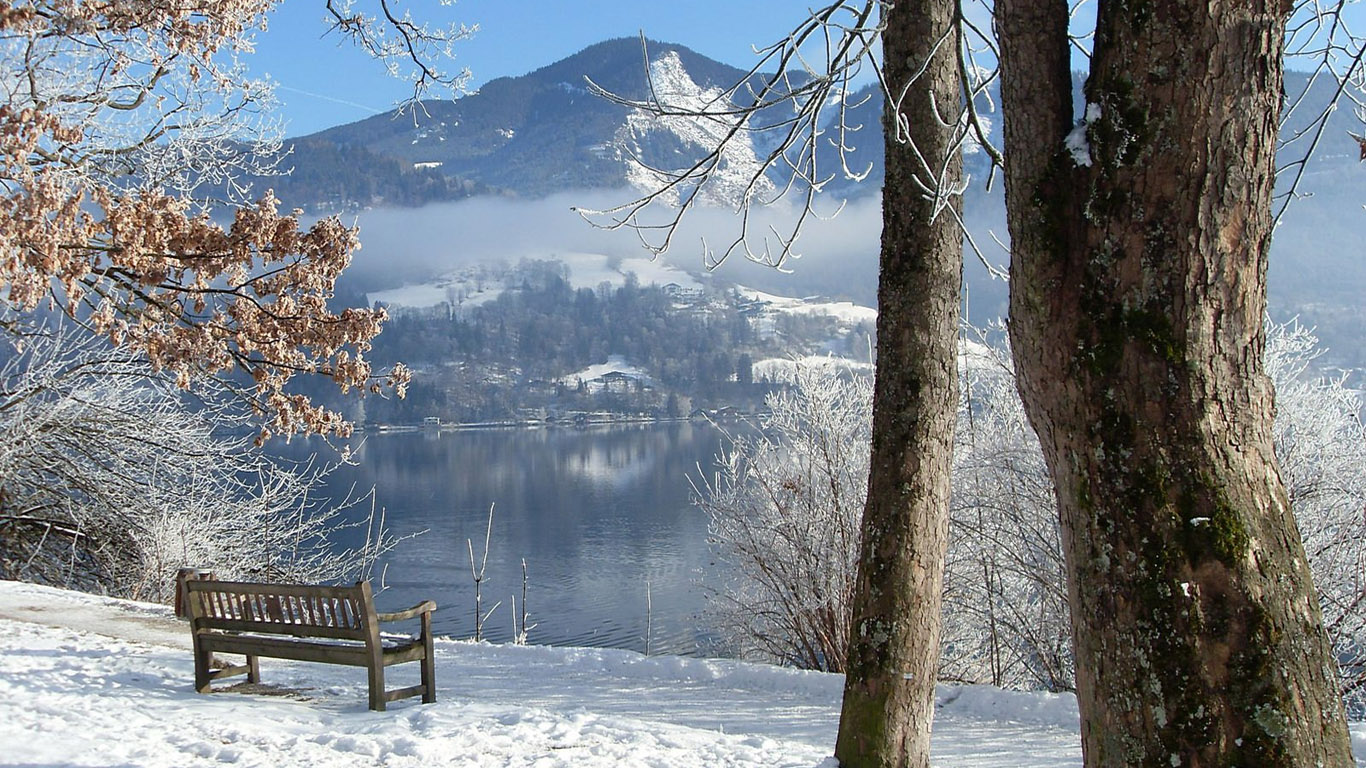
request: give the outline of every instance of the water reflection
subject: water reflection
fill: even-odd
[[[529,571],[530,642],[543,644],[608,646],[644,650],[647,621],[646,589],[651,593],[651,651],[692,655],[707,650],[711,639],[698,620],[704,604],[699,570],[708,560],[705,515],[690,504],[688,476],[711,463],[722,441],[719,431],[707,424],[677,424],[579,429],[539,429],[380,434],[368,436],[355,455],[358,465],[339,469],[328,481],[328,494],[340,499],[352,488],[375,487],[391,530],[399,535],[427,532],[404,543],[387,564],[382,608],[393,609],[428,598],[438,601],[437,633],[470,638],[474,631],[474,593],[467,540],[480,558],[490,504],[496,506],[483,592],[485,610],[501,601],[484,628],[487,639],[504,642],[513,636],[511,601],[521,602],[521,561],[525,557]],[[294,458],[304,456],[312,446],[298,442],[279,451]]]

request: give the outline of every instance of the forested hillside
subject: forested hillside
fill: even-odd
[[[555,261],[527,261],[494,276],[496,298],[481,302],[446,303],[420,310],[398,307],[375,346],[374,357],[381,364],[402,361],[416,371],[406,400],[369,400],[364,418],[384,423],[417,423],[429,416],[464,422],[526,418],[528,409],[537,411],[534,417],[573,418],[574,413],[591,411],[668,416],[686,415],[691,408],[757,407],[770,384],[754,373],[755,361],[824,352],[866,357],[871,328],[819,314],[769,313],[731,288],[689,289],[642,284],[629,272],[623,285],[574,288],[565,265]]]

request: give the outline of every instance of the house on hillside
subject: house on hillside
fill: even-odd
[[[682,286],[675,282],[671,282],[661,287],[665,295],[678,302],[689,303],[700,301],[704,298],[704,291],[700,288],[690,288]]]
[[[603,391],[625,394],[630,392],[633,386],[640,380],[639,376],[619,371],[610,371],[594,380],[601,385]]]

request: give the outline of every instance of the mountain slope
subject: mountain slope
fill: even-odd
[[[620,39],[605,41],[524,76],[498,79],[458,101],[427,102],[417,115],[382,115],[296,140],[292,178],[263,180],[258,186],[275,186],[286,203],[317,210],[418,205],[473,196],[501,196],[536,201],[558,192],[645,187],[657,178],[631,164],[633,155],[656,167],[674,170],[690,166],[719,126],[677,117],[656,122],[588,92],[588,79],[626,98],[644,98],[648,71],[653,72],[658,87],[697,106],[746,74],[675,44]],[[1351,110],[1337,110],[1316,143],[1312,132],[1282,152],[1282,165],[1294,172],[1293,161],[1314,142],[1312,161],[1296,194],[1315,196],[1293,204],[1276,233],[1271,266],[1272,312],[1280,319],[1296,313],[1319,328],[1338,365],[1366,366],[1366,353],[1358,342],[1366,332],[1360,297],[1366,286],[1366,264],[1353,248],[1365,219],[1366,180],[1351,133],[1363,130]],[[755,266],[735,278],[780,293],[820,293],[871,302],[876,281],[876,247],[825,243],[797,272],[784,286],[771,285]],[[856,147],[848,159],[851,170],[872,170],[859,185],[838,176],[827,185],[823,211],[834,210],[840,198],[866,198],[873,207],[882,180],[881,96],[868,87],[853,96],[847,122],[862,128],[847,139]],[[991,240],[1006,237],[1000,179],[989,194],[981,183],[990,175],[984,152],[967,155],[964,170],[975,179],[964,200],[965,218],[976,241],[998,265],[1008,257]],[[1005,312],[1005,283],[987,278],[970,255],[967,268],[974,319],[981,323]],[[724,181],[708,201],[733,208],[756,164],[755,145],[743,144],[726,159]],[[1304,102],[1323,105],[1333,92],[1332,83],[1317,82]],[[1297,95],[1307,81],[1304,73],[1287,73],[1287,93]],[[984,105],[992,136],[999,136],[1000,113]],[[1307,130],[1302,118],[1283,132],[1283,140]],[[839,169],[831,152],[826,150],[822,175]],[[548,215],[544,209],[527,209],[527,218],[541,222]],[[1284,174],[1277,189],[1288,194],[1292,175]],[[700,232],[719,241],[732,231]],[[1077,112],[1081,112],[1081,75],[1077,76]],[[613,192],[614,202],[624,202],[630,195]],[[502,253],[513,260],[527,253]]]
[[[628,162],[612,141],[628,123],[628,109],[589,93],[587,79],[622,97],[640,99],[648,93],[645,61],[639,39],[618,39],[596,44],[570,57],[523,76],[492,80],[475,93],[453,101],[426,101],[415,114],[381,115],[304,137],[308,141],[362,147],[370,152],[433,169],[497,193],[539,197],[559,190],[622,186],[627,180]],[[677,44],[646,42],[651,62],[669,58],[701,89],[736,83],[745,73],[709,59]],[[658,150],[647,145],[644,152],[663,155],[683,149],[676,138],[660,135],[660,142],[671,142]]]

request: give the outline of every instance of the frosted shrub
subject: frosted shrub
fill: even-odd
[[[1328,376],[1310,372],[1313,361],[1323,353],[1313,333],[1292,321],[1282,325],[1269,324],[1265,363],[1276,387],[1275,445],[1281,471],[1310,564],[1328,632],[1339,667],[1349,711],[1355,719],[1366,714],[1366,581],[1366,435],[1361,418],[1363,403],[1361,391],[1352,387],[1348,374]]]
[[[1073,686],[1066,580],[1052,486],[1041,452],[1017,394],[1008,350],[970,341],[963,344],[960,356],[960,402],[956,427],[948,561],[946,567],[941,677],[967,682],[985,682],[1001,686],[1066,690]]]
[[[842,671],[845,659],[861,517],[866,491],[871,421],[871,379],[865,374],[837,368],[797,365],[791,389],[769,395],[766,402],[771,411],[755,432],[728,436],[729,444],[718,457],[714,475],[695,484],[697,503],[711,516],[710,543],[719,561],[722,584],[712,590],[711,618],[737,652],[805,668]]]
[[[731,437],[711,480],[697,485],[697,503],[711,515],[711,541],[724,581],[713,592],[714,621],[740,653],[803,667],[841,670],[846,646],[849,603],[855,573],[861,512],[866,496],[871,395],[870,377],[829,367],[798,366],[791,391],[769,396],[771,412],[759,433]],[[969,340],[960,355],[960,400],[955,445],[950,547],[945,577],[944,628],[940,675],[946,680],[1068,691],[1074,684],[1065,568],[1051,480],[1016,391],[1009,350]],[[1310,371],[1319,352],[1314,334],[1296,324],[1268,324],[1266,365],[1277,391],[1276,450],[1338,661],[1348,708],[1357,717],[1366,712],[1366,434],[1362,422],[1363,398],[1347,375],[1323,376]]]
[[[339,549],[333,540],[348,521],[345,512],[312,497],[326,471],[309,465],[293,466],[273,461],[253,448],[254,425],[238,400],[212,388],[193,400],[145,363],[94,340],[76,342],[71,335],[46,334],[29,338],[21,349],[10,349],[0,374],[0,571],[5,577],[35,580],[143,599],[169,600],[175,569],[186,566],[211,568],[221,578],[297,581],[331,581],[364,576],[377,557],[395,543],[373,522],[359,550]]]

